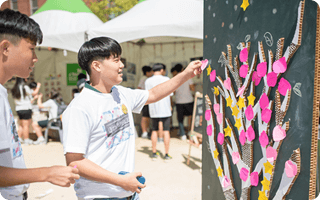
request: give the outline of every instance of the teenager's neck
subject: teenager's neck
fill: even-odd
[[[9,74],[11,73],[6,72],[6,71],[3,65],[0,64],[0,84],[3,85],[10,79],[13,77]]]
[[[102,81],[98,82],[94,82],[93,80],[90,85],[102,93],[111,93],[111,90],[113,86],[108,86],[104,85]]]
[[[162,75],[162,72],[161,71],[158,71],[154,72],[154,75]]]

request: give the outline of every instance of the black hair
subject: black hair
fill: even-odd
[[[72,93],[79,93],[79,92],[78,88],[73,88],[72,91]]]
[[[14,86],[11,90],[12,95],[14,99],[21,99],[21,96],[25,96],[26,94],[25,88],[23,87],[27,84],[26,83],[24,78],[16,77],[16,82]],[[21,95],[20,89],[20,85],[22,88],[22,93]]]
[[[11,36],[15,36],[19,38],[20,39],[22,38],[29,39],[35,44],[41,44],[42,42],[43,36],[42,32],[38,23],[37,23],[26,15],[19,12],[20,11],[15,11],[8,9],[4,9],[6,10],[0,11],[0,41],[4,39],[8,39],[9,40],[16,45],[18,41],[16,39],[9,37]]]
[[[152,71],[152,68],[150,66],[146,66],[146,65],[142,67],[143,74],[146,75],[146,73]]]
[[[155,63],[152,68],[152,69],[155,73],[155,71],[160,71],[162,68],[165,72],[166,68],[166,64],[165,66],[163,63]]]
[[[107,37],[96,37],[98,38],[94,38],[89,41],[85,42],[81,47],[78,53],[78,62],[81,68],[86,71],[89,75],[91,75],[91,71],[90,66],[93,61],[97,60],[101,60],[108,59],[112,54],[114,57],[118,57],[121,55],[122,51],[120,44],[115,40],[111,38]]]
[[[183,68],[182,64],[179,63],[175,65],[174,68],[175,68],[177,72],[181,72]]]
[[[86,75],[82,73],[79,73],[78,76],[78,80],[83,79],[83,78],[86,79]]]
[[[176,71],[178,70],[174,67],[171,68],[171,73],[174,73],[172,72]]]
[[[33,89],[37,87],[37,83],[35,82],[31,82],[29,85],[30,88]]]
[[[61,95],[56,89],[52,88],[50,94],[50,99],[54,100],[59,104],[63,103],[63,100]]]

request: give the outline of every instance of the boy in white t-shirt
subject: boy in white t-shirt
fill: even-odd
[[[120,59],[121,57],[121,48],[117,41],[107,37],[101,37],[92,39],[83,44],[78,53],[78,61],[81,68],[87,72],[90,77],[91,84],[86,84],[84,88],[77,98],[73,99],[63,114],[63,124],[64,134],[63,143],[67,164],[71,166],[77,166],[80,172],[81,177],[76,183],[74,188],[79,199],[91,200],[94,199],[138,199],[137,195],[146,185],[140,183],[136,178],[143,175],[141,172],[134,172],[135,137],[133,116],[131,112],[140,112],[144,105],[155,102],[167,96],[182,84],[182,83],[200,73],[201,61],[195,61],[190,63],[187,69],[177,77],[157,86],[150,90],[132,89],[117,85],[122,82],[123,70],[124,66]],[[129,172],[125,175],[118,175],[122,171]]]
[[[14,76],[23,78],[27,78],[34,67],[34,63],[38,61],[35,52],[36,43],[42,43],[42,33],[38,24],[27,16],[17,11],[6,9],[0,12],[0,193],[5,199],[14,200],[23,200],[27,199],[27,191],[29,183],[38,182],[49,182],[61,186],[70,186],[70,183],[74,183],[75,179],[79,179],[78,169],[70,167],[62,166],[44,167],[40,168],[26,169],[20,142],[18,136],[15,125],[13,114],[9,104],[7,91],[3,85]]]

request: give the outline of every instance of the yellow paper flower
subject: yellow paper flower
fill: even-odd
[[[263,164],[265,168],[265,173],[270,173],[268,174],[272,175],[272,171],[274,166],[268,161],[267,162]]]
[[[219,153],[216,148],[214,151],[214,157],[216,160],[219,154]]]
[[[219,95],[219,89],[216,87],[214,87],[214,93],[215,95]]]
[[[226,98],[227,106],[228,107],[230,107],[231,109],[232,104],[232,100],[230,96],[228,96],[227,100]]]
[[[270,182],[265,176],[262,182],[261,180],[261,183],[263,187],[264,192],[266,190],[268,190],[269,192],[270,188],[269,185],[270,187]]]
[[[239,119],[236,119],[235,127],[239,128],[237,129],[240,130],[241,124],[241,118],[237,118]]]
[[[239,98],[239,99],[237,103],[237,106],[238,104],[240,111],[244,106],[245,108],[244,99],[245,98],[240,97]]]
[[[243,8],[244,12],[250,4],[249,4],[248,0],[243,0],[242,5],[239,7]]]
[[[227,128],[224,128],[225,136],[226,138],[227,136],[231,137],[231,129],[228,125]]]
[[[220,168],[220,165],[217,170],[218,176],[218,177],[222,177],[223,170]]]
[[[254,102],[256,98],[252,93],[249,94],[251,95],[247,97],[248,101],[249,101],[249,105],[252,105],[252,108],[254,106]]]

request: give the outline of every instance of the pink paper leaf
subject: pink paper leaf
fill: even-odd
[[[216,77],[216,70],[212,70],[210,74],[210,81],[213,82],[215,81]]]
[[[290,84],[286,79],[282,78],[281,77],[278,87],[279,93],[284,96],[286,95],[287,91],[287,90],[291,90],[291,86]]]
[[[214,104],[214,110],[215,114],[221,113],[220,112],[220,105],[218,104]]]
[[[240,88],[239,89],[236,96],[239,97],[237,96],[242,96],[245,88],[245,85],[244,85]]]
[[[250,176],[250,181],[252,186],[257,186],[259,182],[259,177],[258,172],[252,172]]]
[[[240,158],[239,152],[233,152],[232,154],[232,158],[233,164],[237,164]]]
[[[245,111],[245,114],[248,121],[249,119],[249,121],[253,119],[254,115],[254,113],[251,105],[249,105]]]
[[[247,140],[251,142],[252,141],[255,139],[255,134],[254,130],[251,125],[250,125],[246,132],[246,136]]]
[[[261,77],[259,77],[257,72],[255,70],[252,75],[252,81],[254,82],[255,86],[258,86],[261,80]]]
[[[241,180],[246,181],[248,177],[249,172],[246,168],[242,167],[244,168],[241,168],[240,173],[240,179],[243,179]]]
[[[231,88],[231,81],[229,77],[224,81],[224,85],[227,90],[230,90]]]
[[[286,161],[285,166],[285,171],[288,178],[292,178],[292,177],[296,176],[297,172],[297,167],[291,160],[287,160],[289,161]]]
[[[205,111],[205,118],[207,121],[210,120],[211,116],[211,109],[210,111],[209,109]]]
[[[243,130],[242,130],[239,136],[239,140],[242,145],[244,145],[246,141],[246,132]]]
[[[227,176],[224,176],[223,182],[223,186],[222,184],[223,188],[226,188],[231,185],[231,183]]]
[[[202,60],[201,63],[202,63],[201,68],[202,71],[206,68],[208,64],[208,60],[206,59],[204,60]]]
[[[287,66],[286,59],[287,58],[283,57],[273,63],[273,71],[276,73],[283,73],[287,70]]]
[[[278,142],[279,141],[283,140],[286,136],[286,132],[283,128],[282,130],[282,127],[278,125],[274,127],[273,132],[273,137],[274,141]]]
[[[217,116],[217,121],[219,125],[222,123],[223,114],[221,113],[216,114]]]
[[[261,109],[264,109],[268,107],[269,105],[269,101],[268,97],[264,92],[259,101],[259,102]]]
[[[217,139],[218,142],[221,146],[224,142],[224,134],[223,133],[219,133]]]
[[[207,135],[210,136],[212,135],[212,125],[211,124],[207,126]]]
[[[257,67],[257,75],[260,77],[264,77],[266,75],[267,69],[267,62],[261,62],[263,63],[259,63]]]
[[[276,85],[277,81],[277,74],[273,72],[269,72],[271,73],[268,73],[267,78],[267,83],[269,87],[274,87]]]
[[[274,161],[275,159],[276,161],[277,156],[277,152],[275,148],[274,150],[271,146],[268,146],[266,150],[266,153],[267,159],[270,163]]]
[[[246,62],[248,58],[248,52],[247,48],[245,48],[241,50],[239,57],[240,57],[240,61],[242,62]]]
[[[270,109],[266,108],[262,110],[261,117],[262,121],[266,122],[264,123],[269,123],[269,122],[271,118],[272,111]]]
[[[260,141],[261,146],[265,148],[268,144],[269,143],[269,139],[265,131],[263,131],[260,136],[259,139],[259,143]]]
[[[245,78],[247,76],[249,67],[248,65],[243,65],[239,68],[241,69],[239,71],[240,77]]]

